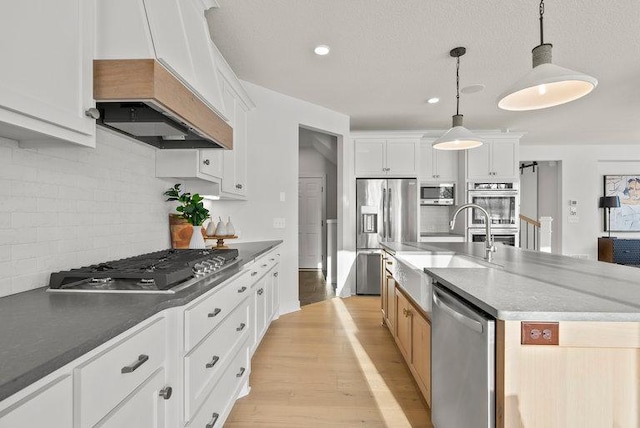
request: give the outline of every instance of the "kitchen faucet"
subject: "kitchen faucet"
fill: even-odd
[[[492,253],[497,251],[494,245],[493,237],[491,233],[491,222],[489,214],[487,210],[480,206],[476,204],[471,203],[467,203],[460,206],[456,209],[451,218],[450,225],[451,230],[455,229],[454,228],[455,222],[458,213],[467,208],[473,208],[477,209],[482,212],[485,218],[486,237],[485,244],[485,259],[490,263],[492,259]]]

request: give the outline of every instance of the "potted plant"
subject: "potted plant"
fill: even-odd
[[[179,182],[163,194],[168,197],[165,201],[178,201],[181,205],[176,208],[179,216],[187,221],[192,227],[193,232],[189,244],[189,248],[205,248],[205,242],[201,231],[203,222],[209,217],[209,211],[203,206],[203,197],[196,193],[192,194],[188,192],[181,192]]]

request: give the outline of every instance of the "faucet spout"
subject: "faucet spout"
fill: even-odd
[[[485,259],[491,263],[492,257],[492,253],[497,251],[496,249],[491,231],[491,221],[490,216],[487,210],[480,206],[476,204],[470,203],[459,205],[452,215],[450,223],[450,227],[453,231],[457,216],[460,212],[468,208],[477,209],[482,213],[485,218],[485,230],[486,234],[485,247]]]

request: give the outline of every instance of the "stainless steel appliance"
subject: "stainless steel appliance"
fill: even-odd
[[[492,233],[494,244],[499,244],[512,246],[516,246],[519,241],[519,230],[512,228],[492,228]],[[467,242],[486,242],[486,233],[484,229],[467,229]]]
[[[380,242],[409,242],[418,240],[418,184],[416,179],[356,179],[356,234],[356,294],[364,294],[379,295],[381,286],[381,257]]]
[[[432,296],[432,423],[438,428],[495,428],[495,320],[486,314],[436,284]]]
[[[225,269],[237,264],[238,249],[214,249],[184,250],[170,249],[142,255],[88,266],[70,270],[52,273],[48,291],[53,292],[124,292],[157,293],[174,293],[192,285],[203,282],[216,275]]]
[[[455,200],[455,185],[452,183],[444,183],[440,184],[420,184],[420,205],[453,205]]]

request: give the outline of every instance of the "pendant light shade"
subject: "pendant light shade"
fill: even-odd
[[[432,147],[439,150],[461,150],[475,148],[481,146],[483,141],[466,128],[462,126],[462,115],[455,115],[453,118],[453,127],[432,143]]]
[[[533,61],[533,69],[498,98],[498,107],[505,110],[514,111],[525,111],[542,109],[559,105],[573,101],[590,93],[597,85],[597,78],[552,64],[552,45],[543,43],[543,25],[544,1],[540,2],[540,30],[541,44],[532,49]]]
[[[456,88],[457,92],[456,101],[457,104],[456,113],[453,117],[452,128],[432,143],[433,148],[439,150],[464,150],[478,147],[483,144],[483,140],[476,136],[470,131],[463,126],[463,115],[459,114],[459,71],[460,57],[466,53],[465,47],[458,47],[450,50],[450,56],[457,58],[456,77]]]

